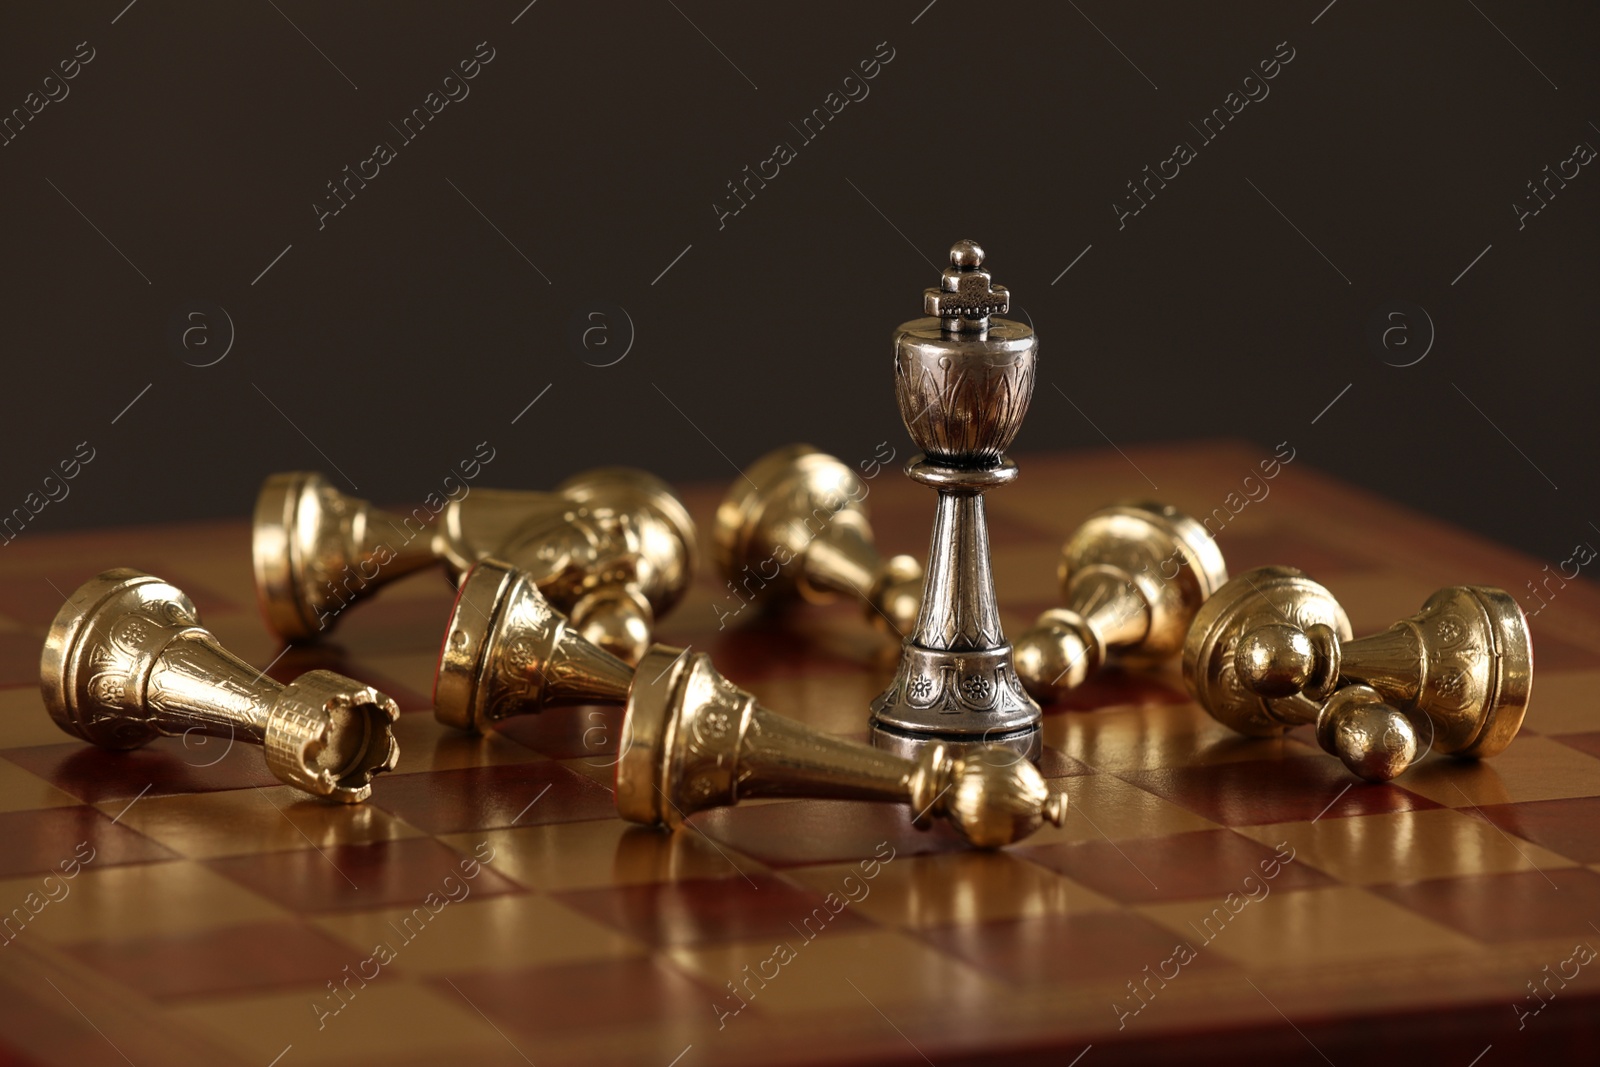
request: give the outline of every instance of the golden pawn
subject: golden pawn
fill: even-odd
[[[258,497],[253,528],[253,553],[258,601],[270,628],[286,641],[306,641],[329,632],[347,606],[404,574],[443,563],[453,581],[491,552],[524,568],[590,638],[632,662],[648,647],[655,621],[679,600],[694,575],[696,531],[685,507],[665,484],[646,472],[625,468],[607,468],[580,473],[549,492],[473,489],[458,499],[439,499],[437,512],[424,505],[403,517],[339,492],[318,473],[294,472],[269,476]]]
[[[914,825],[925,829],[934,817],[946,818],[972,845],[993,849],[1022,839],[1048,821],[1059,826],[1067,810],[1067,794],[1051,792],[1035,767],[1005,747],[969,746],[959,755],[943,743],[926,746],[912,759],[817,732],[759,706],[754,697],[721,678],[706,655],[656,644],[645,654],[636,670],[590,643],[570,627],[529,578],[503,562],[487,560],[468,572],[447,630],[435,688],[435,713],[442,723],[480,731],[501,719],[565,704],[602,703],[626,705],[616,789],[619,815],[631,821],[677,828],[691,813],[756,797],[856,799],[908,803],[915,809]]]
[[[1132,664],[1155,665],[1179,654],[1195,612],[1228,578],[1219,547],[1200,523],[1169,505],[1140,503],[1108,507],[1091,515],[1063,544],[1058,572],[1065,608],[1047,610],[1013,645],[1017,673],[1027,691],[1039,701],[1058,701],[1099,669],[1111,653]]]
[[[794,444],[774,451],[757,460],[733,486],[718,508],[713,534],[718,567],[741,606],[718,615],[725,619],[740,612],[746,602],[777,604],[799,600],[822,604],[843,595],[860,602],[870,623],[898,640],[916,623],[924,571],[914,556],[898,555],[885,560],[877,550],[863,502],[869,490],[849,465],[808,445]]]
[[[1248,735],[1269,736],[1295,725],[1315,722],[1320,746],[1341,758],[1352,772],[1369,781],[1390,781],[1431,749],[1467,759],[1497,755],[1513,740],[1524,719],[1532,681],[1532,643],[1520,606],[1502,590],[1478,586],[1451,586],[1434,593],[1415,615],[1378,634],[1353,641],[1347,617],[1330,592],[1294,568],[1264,566],[1240,576],[1220,589],[1196,616],[1184,648],[1184,680],[1200,704],[1219,721]]]
[[[391,731],[400,711],[394,701],[370,687],[327,670],[311,671],[284,686],[226,651],[200,623],[195,606],[183,592],[160,579],[128,568],[104,572],[80,587],[58,613],[49,630],[41,661],[41,688],[46,707],[62,730],[102,748],[133,749],[159,736],[199,735],[241,740],[264,747],[267,766],[283,783],[346,804],[368,800],[374,775],[394,769],[399,751]]]

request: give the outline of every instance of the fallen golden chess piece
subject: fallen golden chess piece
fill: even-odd
[[[778,449],[758,459],[731,488],[717,510],[714,534],[718,567],[728,584],[730,607],[717,613],[724,620],[742,611],[746,603],[773,605],[800,600],[821,604],[842,595],[859,601],[869,622],[898,641],[916,623],[924,571],[914,556],[900,555],[885,559],[879,554],[863,503],[867,486],[847,464],[808,445],[798,444]]]
[[[1100,669],[1110,654],[1132,664],[1156,664],[1179,655],[1190,624],[1202,604],[1228,579],[1221,551],[1201,523],[1172,507],[1151,502],[1106,507],[1090,516],[1063,544],[1058,572],[1065,607],[1045,612],[1014,644],[1017,673],[1029,693],[1041,702],[1059,700]]]
[[[1463,758],[1493,757],[1514,739],[1524,719],[1531,688],[1533,659],[1531,640],[1522,610],[1503,590],[1479,586],[1451,586],[1433,593],[1418,613],[1377,634],[1353,641],[1347,617],[1330,592],[1293,567],[1262,567],[1239,576],[1222,587],[1198,612],[1185,643],[1183,665],[1186,684],[1199,703],[1218,720],[1242,733],[1267,737],[1296,725],[1315,722],[1319,744],[1366,781],[1385,781],[1396,777],[1430,749]]]
[[[200,623],[195,606],[182,591],[160,579],[128,568],[104,571],[78,589],[59,612],[49,630],[41,661],[41,687],[46,707],[62,730],[105,749],[132,749],[160,736],[199,735],[243,740],[263,747],[268,768],[284,783],[322,797],[351,804],[369,799],[373,776],[395,768],[399,749],[390,731],[400,712],[394,701],[364,684],[326,670],[309,671],[284,686],[228,652]]]
[[[919,828],[942,816],[972,844],[991,849],[1022,839],[1048,821],[1059,826],[1067,811],[1067,794],[1050,790],[1034,766],[1001,746],[925,746],[913,759],[821,733],[760,707],[754,698],[719,675],[706,655],[655,644],[634,669],[585,640],[550,604],[530,578],[504,562],[491,560],[478,564],[464,579],[446,634],[435,686],[435,715],[449,726],[480,731],[505,718],[570,704],[620,704],[626,707],[616,782],[618,814],[629,821],[677,827],[692,813],[754,797],[857,799],[909,803]]]
[[[573,618],[587,637],[632,662],[648,647],[655,621],[679,601],[694,572],[696,531],[688,512],[666,484],[646,472],[627,468],[604,468],[576,474],[549,493],[479,488],[443,503],[437,514],[422,508],[406,516],[385,512],[366,501],[342,493],[313,471],[270,475],[257,497],[252,543],[258,601],[269,627],[286,641],[307,641],[329,633],[346,607],[398,577],[443,563],[454,580],[491,552],[533,574],[545,595]]]

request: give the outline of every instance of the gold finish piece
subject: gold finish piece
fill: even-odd
[[[434,714],[442,724],[481,733],[506,716],[537,713],[547,707],[624,703],[634,674],[628,664],[583,637],[539,589],[534,577],[503,561],[489,559],[474,566],[462,581],[445,635],[434,686]]]
[[[1154,665],[1178,655],[1196,611],[1228,578],[1219,547],[1200,523],[1173,507],[1149,502],[1106,507],[1090,516],[1064,543],[1058,573],[1065,607],[1042,613],[1033,627],[1019,637],[1013,647],[1017,673],[1027,691],[1039,701],[1058,701],[1101,667],[1110,652],[1131,663]]]
[[[898,639],[911,629],[918,613],[923,575],[921,564],[907,554],[884,560],[877,550],[863,503],[868,489],[851,467],[808,445],[796,444],[773,451],[754,462],[719,505],[714,530],[717,563],[731,590],[742,600],[776,604],[797,599],[820,604],[844,595],[860,601],[867,619],[881,631]]]
[[[478,731],[503,718],[570,703],[626,704],[616,791],[619,814],[630,821],[676,827],[694,812],[758,796],[879,800],[912,804],[920,828],[943,816],[973,845],[992,849],[1021,839],[1047,820],[1059,826],[1067,809],[1067,794],[1051,792],[1035,767],[1001,746],[976,746],[958,755],[942,743],[926,746],[913,759],[820,733],[758,706],[754,698],[718,675],[707,656],[656,644],[644,655],[636,671],[586,640],[566,623],[527,576],[500,561],[488,560],[468,573],[447,631],[435,689],[436,716],[449,725]]]
[[[158,736],[202,735],[240,739],[263,746],[268,767],[282,782],[313,794],[349,804],[369,799],[373,776],[395,768],[399,750],[390,730],[400,711],[393,700],[358,682],[326,670],[311,671],[284,686],[226,651],[200,623],[195,606],[183,592],[159,579],[128,568],[106,571],[80,587],[59,612],[48,633],[41,661],[41,688],[47,709],[64,731],[103,748],[133,749]]]
[[[691,580],[695,562],[696,529],[684,506],[665,484],[646,472],[625,468],[607,468],[580,473],[549,492],[478,489],[446,502],[440,512],[398,516],[340,492],[317,473],[295,472],[269,476],[258,497],[252,534],[257,596],[269,627],[287,641],[311,640],[329,631],[349,604],[401,576],[443,562],[453,579],[490,554],[509,560],[533,575],[546,595],[594,641],[632,661],[647,648],[655,621],[679,600]]]
[[[1484,758],[1501,752],[1521,729],[1531,689],[1533,653],[1525,618],[1515,600],[1502,590],[1478,586],[1451,586],[1434,593],[1418,613],[1375,635],[1352,641],[1347,617],[1329,592],[1293,567],[1264,567],[1242,575],[1220,589],[1197,614],[1184,648],[1184,679],[1197,700],[1218,720],[1249,735],[1268,736],[1294,725],[1315,721],[1319,743],[1359,776],[1374,781],[1390,780],[1431,749],[1465,758]]]

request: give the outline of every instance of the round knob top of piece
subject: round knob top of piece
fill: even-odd
[[[983,248],[974,241],[965,239],[955,243],[950,250],[950,258],[952,266],[962,269],[972,269],[982,265],[985,255]]]
[[[1304,689],[1313,672],[1315,651],[1311,640],[1304,631],[1288,625],[1272,624],[1256,629],[1242,636],[1235,654],[1235,669],[1240,680],[1251,690],[1262,697],[1277,698],[1289,696]]]

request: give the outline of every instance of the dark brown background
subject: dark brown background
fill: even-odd
[[[0,513],[10,512],[86,439],[96,457],[21,535],[80,526],[247,513],[261,477],[279,468],[321,468],[370,499],[415,504],[486,439],[496,451],[482,484],[543,487],[586,465],[628,462],[677,479],[720,479],[774,445],[804,438],[853,462],[907,442],[891,402],[889,332],[918,309],[951,240],[973,236],[1043,339],[1040,385],[1018,453],[1220,435],[1292,444],[1303,461],[1556,561],[1598,533],[1593,439],[1600,167],[1588,166],[1520,231],[1511,204],[1581,141],[1600,147],[1594,4],[1434,2],[959,4],[955,0],[781,5],[682,1],[426,4],[112,1],[11,7],[0,18],[0,113],[17,106],[83,40],[95,59],[0,154],[3,219],[5,388]],[[1120,231],[1111,204],[1199,121],[1285,40],[1296,57],[1154,201]],[[452,70],[486,40],[496,58],[320,232],[311,205]],[[811,145],[790,129],[886,40],[895,57]],[[1438,333],[1426,360],[1371,344],[1368,325],[1397,299],[1425,309]],[[720,231],[712,202],[784,138],[799,156]],[[205,305],[211,349],[178,345],[170,323]],[[603,323],[612,347],[585,350],[573,322]],[[226,339],[219,306],[237,331],[227,358],[207,368]],[[1128,493],[1157,496],[1130,463]]]

